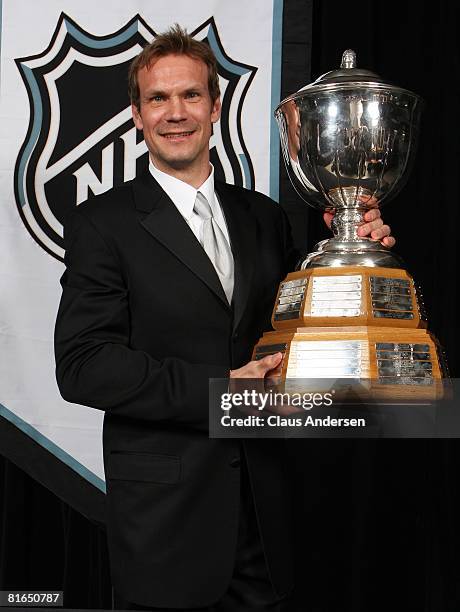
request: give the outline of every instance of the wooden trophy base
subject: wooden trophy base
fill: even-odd
[[[426,328],[426,319],[422,303],[411,276],[405,270],[388,268],[327,268],[309,269],[289,274],[280,285],[272,317],[274,331],[265,333],[254,349],[253,358],[258,359],[277,352],[283,352],[283,360],[277,372],[283,381],[295,379],[359,379],[366,382],[370,397],[391,401],[414,401],[433,400],[442,396],[441,380],[443,376],[442,357],[438,342]]]

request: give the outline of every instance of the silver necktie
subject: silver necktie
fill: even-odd
[[[234,265],[232,253],[229,244],[222,231],[214,219],[210,205],[206,198],[199,190],[197,193],[194,209],[203,222],[202,231],[202,245],[205,251],[212,263],[218,275],[227,298],[230,305],[233,292],[233,271]]]

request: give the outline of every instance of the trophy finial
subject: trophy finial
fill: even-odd
[[[341,65],[340,68],[343,69],[347,69],[356,68],[356,53],[354,50],[348,49],[343,52]]]

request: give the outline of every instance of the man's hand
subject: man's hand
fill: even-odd
[[[391,236],[391,228],[383,222],[379,208],[372,208],[366,212],[364,216],[365,223],[358,228],[358,235],[362,237],[370,236],[374,240],[378,240],[386,247],[392,248],[396,242],[395,238]],[[326,224],[330,229],[334,213],[326,212],[323,217]],[[368,206],[377,205],[377,200],[374,198],[361,198]]]
[[[230,371],[230,378],[246,378],[253,379],[264,378],[270,372],[278,367],[282,360],[283,354],[280,352],[270,355],[258,360],[251,361],[240,368]]]
[[[230,392],[243,392],[244,390],[255,391],[261,394],[267,394],[267,385],[276,384],[281,373],[281,367],[283,354],[280,352],[264,357],[263,359],[251,361],[240,368],[230,372],[230,378],[235,380],[229,384],[229,388]],[[295,407],[282,404],[276,404],[264,405],[264,409],[265,413],[276,414],[283,416],[287,416],[298,413],[303,411],[297,406]],[[239,411],[246,414],[257,415],[261,415],[260,408],[257,403],[252,406],[239,407]],[[244,382],[241,379],[254,379],[249,383]]]

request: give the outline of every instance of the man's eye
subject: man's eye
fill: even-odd
[[[195,98],[199,97],[200,94],[198,92],[190,91],[192,92],[187,92],[186,97],[189,98]]]
[[[161,95],[154,95],[149,99],[153,102],[160,102],[164,100],[164,97]]]

